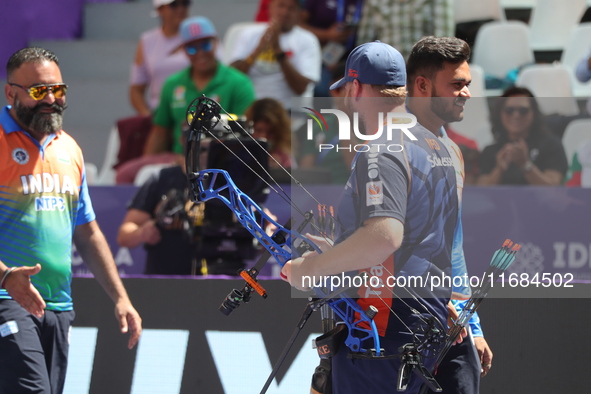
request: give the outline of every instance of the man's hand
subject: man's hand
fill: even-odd
[[[319,254],[316,252],[307,252],[301,257],[290,261],[286,263],[283,267],[281,271],[281,275],[282,279],[290,283],[290,285],[300,290],[305,291],[310,290],[310,287],[305,287],[303,281],[303,276],[305,276],[305,270],[304,265],[311,264],[310,260]]]
[[[130,334],[128,344],[128,349],[132,349],[137,343],[140,337],[142,330],[142,320],[137,311],[133,307],[129,301],[121,301],[115,305],[115,315],[120,324],[121,333],[126,334],[129,330]]]
[[[142,241],[147,244],[152,245],[158,244],[161,240],[161,234],[154,220],[149,220],[142,225],[141,225],[140,229],[141,235],[140,237]]]
[[[480,359],[481,365],[481,376],[483,377],[487,375],[490,370],[492,366],[493,353],[492,352],[484,337],[474,337],[474,343],[478,353]]]
[[[323,253],[327,251],[333,247],[334,245],[334,241],[328,237],[324,236],[319,236],[306,233],[305,236],[313,242]]]
[[[510,154],[512,149],[512,145],[510,144],[506,144],[497,152],[496,157],[496,163],[497,167],[499,167],[502,172],[505,172],[508,168],[511,161],[510,158]]]
[[[448,308],[448,321],[447,323],[450,328],[453,326],[454,322],[458,319],[459,315],[452,302],[450,301],[447,306]],[[463,337],[464,339],[467,335],[467,329],[463,328],[460,334],[456,339],[453,344],[454,345],[458,344],[463,342]]]
[[[274,23],[270,22],[269,26],[261,38],[258,45],[248,58],[256,59],[260,54],[269,50],[276,52],[280,51],[279,43],[280,27],[279,23]]]
[[[526,163],[529,159],[529,149],[524,139],[521,139],[517,141],[510,144],[511,148],[509,155],[509,160],[514,163],[519,167],[522,168]]]
[[[345,43],[349,37],[350,37],[354,30],[350,27],[343,23],[335,23],[326,31],[328,41],[332,41],[341,43]]]
[[[24,266],[13,269],[7,277],[4,283],[4,287],[10,296],[29,313],[39,318],[43,316],[46,305],[43,299],[37,290],[32,284],[29,277],[36,274],[41,271],[41,265],[38,264],[33,267],[28,267]]]

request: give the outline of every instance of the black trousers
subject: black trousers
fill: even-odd
[[[16,302],[12,300],[0,300],[0,394],[61,394],[63,390],[65,381],[69,346],[69,336],[71,325],[75,316],[75,311],[56,312],[46,310],[41,320],[30,314]]]
[[[468,335],[461,343],[451,347],[449,351],[438,368],[435,378],[442,388],[444,393],[455,394],[478,394],[480,380],[481,366],[477,351],[473,343],[470,331]],[[428,393],[435,393],[429,389]]]

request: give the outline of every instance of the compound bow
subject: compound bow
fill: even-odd
[[[200,169],[200,150],[202,137],[207,135],[224,144],[212,131],[218,123],[230,133],[235,134],[231,127],[223,123],[221,115],[222,111],[230,116],[218,103],[204,96],[194,100],[188,107],[187,119],[190,126],[186,154],[186,165],[190,197],[193,202],[203,202],[213,199],[218,199],[234,212],[238,221],[255,237],[266,250],[253,268],[239,271],[239,275],[246,280],[242,290],[233,289],[219,308],[227,316],[242,302],[248,302],[253,291],[266,298],[268,294],[256,279],[261,269],[271,255],[282,268],[285,263],[307,251],[322,252],[303,232],[306,225],[315,226],[312,214],[299,209],[276,181],[273,186],[237,156],[241,162],[263,180],[266,185],[294,208],[304,219],[297,230],[293,230],[291,220],[285,225],[280,224],[237,187],[227,171],[219,169]],[[342,289],[335,290],[317,287],[313,289],[318,299],[311,300],[298,326],[300,330],[310,313],[327,304],[347,328],[345,344],[352,352],[352,357],[382,359],[400,357],[404,366],[399,370],[398,389],[403,392],[413,370],[433,391],[441,391],[436,381],[422,363],[421,357],[436,357],[442,344],[444,348],[456,340],[445,334],[446,328],[411,292],[404,288],[431,317],[424,318],[422,313],[413,308],[391,290],[393,295],[407,305],[413,315],[417,316],[421,323],[414,331],[404,323],[388,305],[389,310],[405,325],[412,337],[412,342],[404,346],[399,354],[385,354],[380,345],[380,338],[374,319],[378,309],[372,306],[365,310]],[[265,393],[295,337],[293,336],[261,393]],[[322,206],[302,185],[267,152],[268,156],[278,164],[318,205]],[[270,235],[265,232],[265,222],[276,228]],[[249,133],[244,132],[263,148]],[[383,298],[376,293],[379,299],[387,305]],[[261,164],[267,176],[272,178]],[[255,156],[251,154],[252,158],[259,164]]]

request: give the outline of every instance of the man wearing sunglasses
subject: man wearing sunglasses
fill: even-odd
[[[314,84],[320,80],[321,64],[321,55],[319,42],[315,35],[297,25],[300,19],[301,10],[299,0],[271,0],[269,7],[270,24],[261,24],[244,29],[239,36],[230,60],[232,66],[249,75],[254,84],[257,98],[274,98],[281,102],[285,108],[291,108],[291,98],[312,96]]]
[[[0,182],[3,197],[0,201],[0,327],[0,393],[29,393],[58,394],[62,392],[65,381],[70,330],[74,316],[70,285],[72,240],[85,262],[115,304],[115,314],[122,332],[130,332],[128,347],[132,348],[137,342],[141,333],[141,318],[132,305],[120,279],[108,245],[96,222],[87,187],[82,152],[74,140],[62,130],[62,119],[66,104],[67,85],[63,83],[56,55],[42,48],[25,48],[12,55],[7,64],[7,83],[4,88],[8,104],[0,113]]]
[[[211,21],[204,16],[196,16],[184,20],[181,25],[180,32],[182,43],[182,49],[189,58],[191,66],[179,72],[172,75],[166,80],[162,89],[160,103],[153,119],[153,126],[144,151],[145,155],[152,155],[169,151],[171,146],[174,153],[183,153],[181,139],[183,128],[187,128],[186,113],[187,107],[195,98],[205,95],[214,99],[228,112],[241,116],[255,99],[252,83],[246,75],[222,64],[215,58],[215,51],[217,44],[217,34]]]

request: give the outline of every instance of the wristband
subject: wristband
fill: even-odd
[[[280,53],[275,53],[275,57],[277,61],[278,62],[279,62],[283,61],[286,57],[286,53],[284,52],[278,52]]]
[[[4,288],[4,284],[8,276],[15,268],[16,267],[9,267],[4,273],[1,280],[0,281],[0,289]]]

